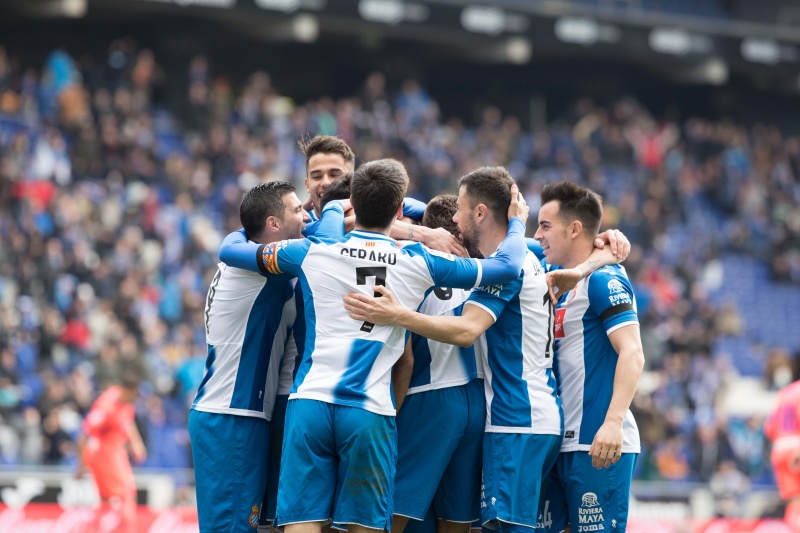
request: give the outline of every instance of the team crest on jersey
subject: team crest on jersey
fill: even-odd
[[[252,513],[249,515],[248,522],[250,526],[255,529],[258,528],[259,522],[259,510],[258,506],[251,506]]]

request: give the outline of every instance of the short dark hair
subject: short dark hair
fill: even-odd
[[[559,217],[567,224],[579,219],[588,235],[593,236],[597,234],[601,224],[603,213],[601,196],[587,188],[581,186],[569,181],[552,182],[545,185],[541,193],[541,204],[544,205],[552,201],[559,201]]]
[[[511,200],[510,188],[516,182],[503,166],[496,167],[482,167],[472,171],[459,179],[459,187],[465,186],[472,208],[479,203],[485,204],[497,219],[507,221],[507,214]]]
[[[432,229],[443,228],[452,234],[457,236],[459,232],[457,225],[452,219],[457,210],[457,196],[450,194],[442,194],[431,199],[427,205],[422,220],[422,225]]]
[[[395,159],[382,159],[362,164],[354,174],[351,186],[351,201],[358,225],[369,228],[385,228],[391,225],[402,203],[408,187],[409,179],[404,165]]]
[[[333,181],[325,188],[325,192],[322,194],[320,204],[320,210],[324,209],[327,203],[333,200],[342,200],[349,199],[351,194],[351,185],[353,176],[353,172],[348,172],[348,173],[340,177]]]
[[[295,187],[290,183],[281,180],[258,184],[247,191],[243,196],[240,206],[240,220],[248,238],[252,240],[258,238],[263,230],[266,219],[270,216],[275,216],[283,219],[285,207],[283,200],[284,195],[295,192]]]
[[[310,158],[317,154],[328,154],[332,153],[341,155],[345,162],[351,166],[355,166],[355,156],[349,145],[342,139],[336,136],[322,135],[316,135],[309,139],[303,138],[299,139],[297,144],[301,150],[305,155],[307,168]]]

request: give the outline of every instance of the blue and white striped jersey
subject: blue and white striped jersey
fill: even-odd
[[[511,282],[500,285],[485,285],[475,290],[466,303],[479,306],[492,316],[496,322],[486,331],[487,350],[484,365],[487,412],[486,432],[491,432],[563,435],[563,413],[553,370],[553,310],[547,294],[546,271],[534,254],[527,251],[521,275]]]
[[[198,411],[256,417],[271,420],[277,388],[277,376],[271,367],[281,360],[296,314],[296,310],[290,276],[268,277],[221,263],[208,291],[205,312],[206,337],[208,350],[205,373],[191,408]]]
[[[288,339],[285,348],[283,358],[280,365],[280,372],[277,395],[289,395],[303,351],[306,332],[302,290],[296,278],[292,281],[295,286],[294,293],[297,315],[292,330],[292,334]]]
[[[291,333],[297,314],[292,278],[287,275],[267,276],[256,270],[236,268],[222,261],[207,294],[205,321],[208,350],[205,373],[191,408],[199,411],[257,417],[271,420],[275,397],[278,391],[284,352],[288,344],[291,350]],[[340,238],[343,234],[343,212],[340,204],[333,202],[319,228],[320,234]],[[241,239],[247,240],[242,230]],[[260,247],[255,242],[250,245]]]
[[[562,298],[557,307],[555,324],[556,354],[554,367],[563,404],[565,421],[565,433],[561,451],[589,450],[596,433],[604,421],[611,400],[618,356],[607,336],[619,328],[638,323],[635,300],[632,288],[623,267],[616,264],[598,269]],[[639,430],[629,409],[623,423],[623,453],[640,453]]]
[[[351,320],[342,300],[349,292],[369,292],[374,284],[385,285],[405,307],[417,309],[428,291],[437,286],[471,288],[483,282],[500,283],[517,277],[524,257],[524,224],[518,219],[512,219],[507,237],[494,258],[486,260],[464,259],[430,250],[418,243],[400,249],[393,240],[380,233],[353,231],[340,240],[308,239],[282,242],[256,247],[245,242],[242,234],[235,232],[226,238],[220,252],[222,261],[249,269],[260,269],[269,274],[289,273],[297,276],[303,291],[306,332],[304,352],[290,395],[291,399],[304,398],[361,408],[378,414],[394,416],[395,408],[391,385],[391,369],[402,353],[405,343],[405,329],[394,325],[380,326]]]
[[[432,340],[413,333],[411,339],[414,362],[411,380],[407,394],[463,385],[476,378],[483,378],[483,367],[482,356],[486,348],[486,338],[482,334],[471,347],[465,348]],[[461,316],[464,303],[472,292],[468,290],[437,287],[429,293],[418,310],[421,313],[432,316]]]

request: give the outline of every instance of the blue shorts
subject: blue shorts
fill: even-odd
[[[398,456],[394,513],[418,520],[425,519],[428,508],[432,506],[435,518],[455,522],[472,522],[480,516],[480,493],[482,446],[486,413],[483,380],[475,379],[465,385],[421,392],[407,396],[397,419],[398,437]]]
[[[434,514],[432,507],[429,507],[423,521],[415,520],[409,520],[405,528],[403,533],[436,533],[437,529],[437,520]],[[406,397],[407,402],[408,397]]]
[[[560,453],[549,478],[549,482],[540,503],[541,526],[537,531],[544,533],[559,533],[565,529],[567,523],[571,524],[571,532],[576,533],[586,533],[592,531],[626,531],[631,483],[638,453],[624,453],[618,462],[607,468],[599,469],[592,467],[592,459],[586,451]],[[602,529],[592,526],[601,525]]]
[[[277,395],[270,426],[270,443],[268,457],[269,470],[268,470],[267,485],[261,510],[260,525],[271,525],[275,517],[279,477],[286,412],[288,400],[288,395]]]
[[[486,528],[502,531],[531,531],[536,527],[541,485],[543,480],[555,463],[562,441],[561,436],[555,435],[486,432],[484,440],[483,461],[483,492],[481,506],[481,521]]]
[[[355,524],[377,529],[390,529],[393,509],[395,468],[397,457],[395,417],[375,414],[363,409],[305,399],[289,400],[287,409],[276,517],[277,525],[318,521],[342,524]]]
[[[259,512],[267,482],[268,467],[264,452],[269,444],[270,423],[263,419],[252,417],[189,410],[188,422],[195,476],[199,527],[201,533],[232,532],[251,532],[258,526]]]

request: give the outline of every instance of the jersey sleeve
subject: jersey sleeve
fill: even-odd
[[[335,200],[327,203],[323,211],[320,219],[308,223],[303,231],[303,235],[307,237],[315,237],[321,240],[334,240],[342,238],[344,234],[344,209],[339,201]]]
[[[422,220],[427,205],[422,201],[409,197],[405,197],[403,204],[403,215],[408,217],[418,222]]]
[[[478,260],[482,267],[482,277],[475,285],[496,285],[510,282],[520,276],[527,252],[527,248],[525,240],[525,223],[519,218],[515,217],[510,220],[506,237],[501,243],[495,254],[486,259]]]
[[[297,283],[294,290],[295,291],[294,295],[297,312],[297,316],[294,323],[292,333],[295,342],[297,354],[301,356],[303,355],[305,347],[306,333],[306,324],[304,310],[305,309],[304,296],[300,283]]]
[[[287,240],[264,244],[248,242],[244,230],[238,230],[228,235],[224,240],[219,252],[219,259],[227,265],[267,275],[275,275],[285,273],[298,276],[300,271],[300,267],[311,244],[309,240],[303,239]]]
[[[600,317],[607,334],[609,334],[623,326],[631,324],[639,324],[635,306],[635,301],[632,287],[628,279],[620,270],[604,267],[593,273],[588,280],[588,292],[589,304],[593,311]]]
[[[501,285],[496,285],[482,286],[475,289],[470,295],[465,303],[478,306],[485,311],[490,314],[495,322],[513,297],[520,292],[522,285],[522,279],[519,277],[509,283]]]
[[[543,263],[545,258],[543,252],[543,250],[539,242],[534,239],[530,238],[525,238],[527,249],[530,251]]]
[[[316,235],[317,230],[320,224],[321,220],[318,219],[308,222],[302,232],[303,236],[308,237]]]
[[[509,282],[519,277],[525,258],[527,250],[524,237],[525,226],[521,219],[515,217],[510,222],[506,237],[492,256],[482,260],[461,258],[424,248],[426,261],[435,285],[445,287],[469,289],[483,285],[495,285]]]

